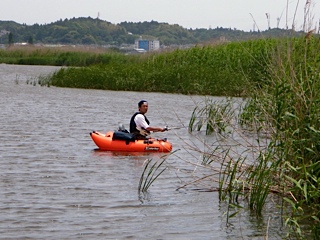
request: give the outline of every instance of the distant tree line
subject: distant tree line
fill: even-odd
[[[251,31],[247,32],[235,29],[218,27],[214,29],[187,29],[176,24],[160,23],[156,21],[146,22],[123,22],[116,25],[98,18],[84,17],[61,20],[48,24],[36,24],[32,25],[20,24],[13,21],[0,21],[0,31],[7,31],[11,34],[4,34],[0,35],[0,44],[4,44],[22,42],[26,42],[30,44],[38,43],[47,44],[73,44],[96,45],[110,45],[119,46],[123,44],[133,44],[135,40],[141,37],[152,40],[155,39],[159,40],[161,45],[177,45],[194,44],[219,41],[236,41],[252,39],[264,37],[279,37],[288,35],[290,31],[282,29],[276,28],[261,32],[259,31]]]

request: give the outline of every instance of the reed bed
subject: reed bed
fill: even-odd
[[[227,101],[223,102],[214,102],[206,100],[204,106],[195,108],[190,120],[189,131],[203,131],[207,134],[216,134],[216,143],[212,145],[206,144],[206,151],[201,152],[205,159],[204,163],[220,167],[219,172],[216,168],[214,172],[219,173],[219,193],[221,201],[227,201],[230,206],[227,216],[232,218],[238,211],[230,210],[244,208],[244,199],[248,206],[257,216],[261,215],[267,200],[270,194],[275,194],[281,199],[278,203],[281,210],[283,221],[288,231],[287,237],[300,239],[309,238],[319,239],[320,235],[320,129],[320,60],[320,37],[307,35],[304,38],[290,39],[280,44],[270,52],[269,58],[264,61],[267,72],[264,79],[257,84],[248,85],[249,97],[243,104],[238,106],[239,111],[234,111],[233,104]],[[235,153],[234,150],[235,146],[244,151]],[[247,139],[256,139],[254,143],[249,143]],[[217,123],[223,122],[222,127]]]
[[[287,42],[285,48],[280,46],[273,53],[273,61],[269,63],[270,79],[264,87],[264,91],[256,91],[252,96],[251,105],[252,109],[260,109],[263,113],[262,124],[266,126],[265,122],[272,127],[272,144],[269,148],[269,153],[272,157],[270,160],[278,174],[278,181],[284,192],[287,196],[282,199],[290,205],[289,217],[286,223],[294,229],[296,233],[301,234],[302,230],[298,224],[306,219],[313,222],[313,233],[315,238],[319,238],[320,230],[320,196],[319,192],[320,174],[320,127],[319,123],[320,95],[319,57],[320,39],[306,34],[307,37]]]
[[[220,200],[228,203],[228,209],[226,215],[228,221],[247,206],[258,218],[264,211],[266,203],[274,194],[280,200],[276,202],[280,211],[287,238],[302,239],[308,238],[319,239],[320,235],[320,146],[320,71],[320,37],[307,35],[301,38],[289,38],[285,41],[281,41],[264,56],[261,64],[266,67],[258,71],[258,75],[265,71],[264,78],[260,81],[250,78],[245,79],[249,97],[240,103],[236,103],[239,99],[228,98],[224,101],[214,101],[209,98],[205,98],[204,102],[195,107],[189,122],[189,132],[197,135],[197,131],[206,135],[213,136],[210,141],[200,134],[199,141],[202,141],[202,147],[185,142],[186,147],[192,150],[191,157],[197,161],[188,161],[194,167],[193,176],[197,175],[194,180],[184,184],[181,188],[197,185],[196,189],[202,189],[208,191],[218,191]],[[201,159],[197,157],[200,153]]]
[[[224,44],[216,46],[199,46],[184,50],[175,50],[171,52],[144,55],[140,56],[125,56],[129,58],[124,61],[111,61],[107,64],[96,65],[82,68],[73,68],[63,69],[51,76],[50,81],[52,85],[60,87],[71,87],[96,89],[119,90],[141,91],[207,95],[228,96],[245,96],[247,87],[248,79],[254,84],[259,84],[264,77],[266,71],[265,66],[261,63],[267,58],[271,48],[275,47],[276,41],[272,40],[265,41],[259,40],[245,42]]]
[[[129,59],[124,57],[124,55],[113,51],[101,48],[80,46],[75,47],[69,46],[54,47],[34,46],[12,46],[6,49],[0,49],[0,62],[10,64],[35,65],[67,66],[86,66],[98,64],[108,64],[111,62],[121,62],[126,61]]]

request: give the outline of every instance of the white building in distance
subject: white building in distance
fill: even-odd
[[[160,41],[158,40],[150,40],[142,39],[140,36],[140,39],[136,40],[135,41],[135,49],[144,49],[146,51],[156,51],[160,49]]]

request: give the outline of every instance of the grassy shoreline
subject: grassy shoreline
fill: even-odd
[[[221,165],[219,180],[219,193],[221,201],[227,201],[230,205],[230,210],[227,215],[231,217],[247,204],[255,216],[260,216],[269,196],[275,193],[280,200],[279,207],[283,220],[283,224],[287,229],[287,239],[319,239],[320,235],[320,123],[320,52],[320,38],[306,33],[306,36],[298,39],[289,39],[276,45],[276,48],[270,49],[268,57],[264,60],[266,73],[261,81],[250,86],[246,103],[241,108],[240,115],[234,115],[231,102],[216,103],[208,101],[203,109],[196,108],[190,121],[190,131],[204,128],[207,134],[216,134],[218,139],[223,139],[220,146],[210,147],[204,152],[203,156],[216,156],[205,160],[206,163],[216,162]],[[241,136],[244,143],[243,147],[244,151],[240,154],[234,155],[233,148],[222,143],[236,140],[232,136],[246,132]],[[247,135],[256,139],[256,143],[248,147]],[[249,165],[247,159],[248,153],[253,157]]]
[[[46,80],[50,85],[62,87],[113,90],[134,91],[159,92],[185,94],[210,95],[223,96],[246,96],[248,88],[252,84],[260,84],[265,77],[266,71],[264,63],[271,49],[275,48],[277,40],[259,40],[215,45],[197,46],[189,49],[181,50],[175,50],[170,52],[128,56],[122,55],[108,55],[111,60],[107,63],[97,63],[82,67],[81,66],[64,68],[50,76]]]
[[[0,62],[2,63],[24,65],[39,65],[62,66],[76,66],[74,67],[88,66],[96,64],[108,64],[111,62],[123,62],[125,58],[124,55],[114,51],[105,49],[106,48],[80,47],[65,46],[59,47],[41,47],[35,46],[29,45],[31,46],[10,46],[5,49],[0,49]]]

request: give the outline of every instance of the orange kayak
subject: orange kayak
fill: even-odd
[[[135,140],[130,133],[114,132],[108,132],[104,134],[94,131],[89,134],[90,135],[95,144],[99,147],[100,150],[107,151],[114,151],[137,152],[170,152],[172,149],[172,144],[165,139],[157,139],[139,140]]]

